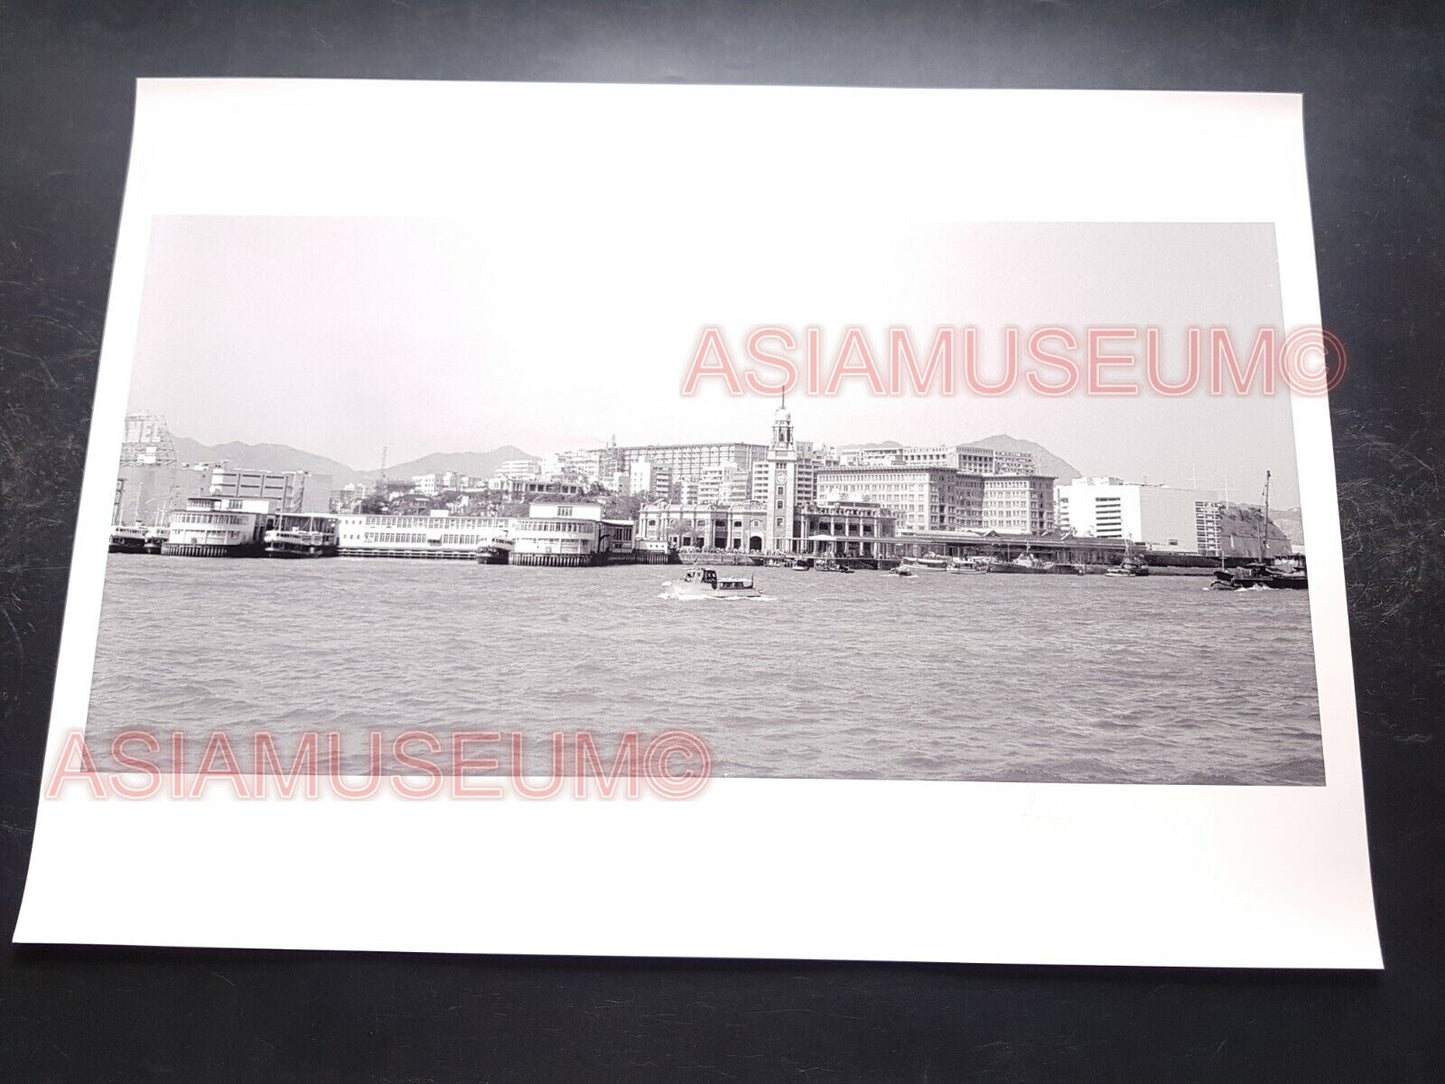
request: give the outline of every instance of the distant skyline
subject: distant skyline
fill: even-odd
[[[982,357],[998,357],[1002,326],[1133,324],[1161,327],[1166,361],[1180,358],[1190,324],[1226,325],[1245,343],[1257,327],[1280,325],[1280,301],[1272,229],[1254,224],[995,224],[760,228],[747,236],[692,226],[643,234],[625,224],[495,226],[422,219],[167,217],[154,220],[129,407],[165,415],[173,433],[208,443],[283,443],[367,471],[395,463],[453,450],[482,452],[510,443],[533,454],[598,445],[727,440],[765,442],[776,401],[751,395],[732,399],[713,386],[688,400],[678,392],[702,326],[719,325],[733,347],[757,324],[819,325],[830,357],[845,325],[862,325],[878,347],[886,326],[908,324],[922,341],[940,324],[977,326]],[[963,443],[999,433],[1039,443],[1088,474],[1249,494],[1271,469],[1280,504],[1298,503],[1289,396],[1047,399],[1025,391],[1000,399],[873,398],[855,386],[834,399],[789,395],[798,438],[818,442]]]

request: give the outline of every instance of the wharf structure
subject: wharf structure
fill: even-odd
[[[513,520],[508,517],[454,516],[438,512],[428,515],[345,514],[337,515],[340,556],[471,560],[480,547],[508,540]]]

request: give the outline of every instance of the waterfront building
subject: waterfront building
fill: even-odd
[[[983,479],[948,467],[866,466],[844,467],[821,467],[817,472],[817,490],[823,499],[877,503],[896,514],[898,531],[953,530],[982,527]]]
[[[326,513],[330,508],[332,477],[327,474],[313,474],[303,471],[272,472],[268,470],[233,468],[226,462],[212,469],[209,487],[211,495],[239,500],[262,500],[270,502],[270,511],[293,513]]]
[[[1195,553],[1213,556],[1219,555],[1223,504],[1212,491],[1125,482],[1115,477],[1078,478],[1056,489],[1058,527],[1081,536],[1130,540],[1161,552]]]
[[[426,515],[382,515],[344,514],[337,517],[339,553],[346,556],[472,559],[480,546],[507,539],[513,520],[504,517],[454,516],[441,511]]]
[[[817,556],[875,559],[884,556],[895,536],[895,514],[878,504],[852,501],[821,501],[799,510],[795,535],[800,543],[794,551]]]
[[[263,539],[272,511],[270,499],[240,499],[221,496],[202,496],[188,498],[184,507],[171,514],[165,539],[160,548],[161,555],[170,556],[225,557],[261,556],[263,552]]]
[[[1052,476],[1029,475],[996,475],[982,477],[982,529],[1007,533],[1044,535],[1055,528],[1055,480]]]
[[[745,503],[736,505],[699,505],[660,501],[643,506],[639,513],[637,540],[659,546],[688,549],[708,549],[762,552],[766,549],[765,517],[768,511],[764,506]]]
[[[753,505],[765,508],[763,548],[770,551],[790,552],[796,510],[814,496],[811,491],[816,475],[816,471],[802,469],[800,452],[795,444],[792,419],[784,399],[774,415],[770,442],[761,464],[755,464],[753,472]],[[808,492],[802,492],[804,475]]]
[[[591,503],[534,503],[529,509],[529,516],[513,521],[511,532],[513,547],[510,558],[511,564],[574,567],[620,562],[631,562],[634,558],[635,525],[631,521],[604,519],[602,505]]]

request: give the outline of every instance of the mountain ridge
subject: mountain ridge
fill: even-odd
[[[334,459],[288,445],[268,442],[253,444],[236,441],[208,445],[189,437],[173,436],[177,459],[182,462],[215,462],[227,459],[239,468],[275,471],[307,471],[314,474],[330,474],[334,487],[373,481],[381,476],[382,469],[357,469]],[[386,467],[388,477],[410,477],[422,474],[453,471],[479,477],[490,477],[503,462],[514,459],[538,459],[509,443],[486,452],[438,452]]]

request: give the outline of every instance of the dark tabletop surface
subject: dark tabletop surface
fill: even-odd
[[[137,76],[294,76],[919,86],[1303,91],[1324,322],[1350,347],[1350,379],[1332,396],[1373,868],[1386,971],[1360,974],[505,958],[243,952],[0,948],[0,1077],[7,1079],[662,1080],[1239,1079],[1439,1079],[1442,1075],[1442,686],[1445,525],[1441,443],[1445,172],[1445,5],[1064,2],[719,4],[653,2],[489,5],[401,0],[350,3],[0,3],[0,930],[12,930],[26,869]]]

